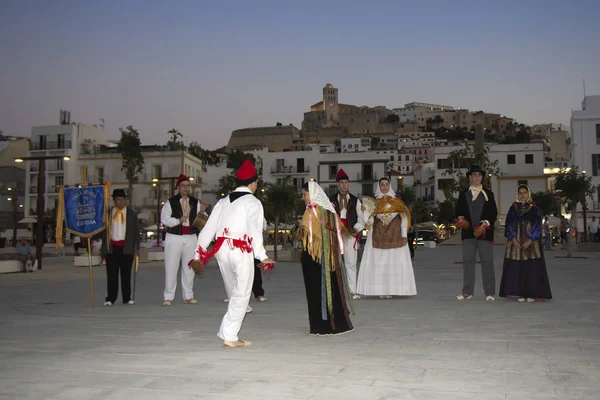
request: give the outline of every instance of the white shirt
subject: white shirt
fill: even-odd
[[[598,221],[591,221],[589,227],[590,233],[597,233],[599,225]]]
[[[124,217],[122,222],[120,214],[115,221],[114,216],[117,211],[116,207],[112,207],[110,218],[111,224],[111,241],[125,241],[126,227],[127,208],[126,207],[121,211]]]
[[[193,221],[189,221],[189,217],[182,225],[179,218],[172,217],[172,209],[170,205],[170,201],[166,201],[162,209],[161,214],[161,220],[163,224],[167,227],[171,228],[179,225],[186,226],[190,226]],[[198,200],[197,207],[197,213],[200,213],[200,200]],[[184,199],[181,197],[180,202],[183,211],[183,205]],[[188,199],[189,202],[189,196]]]
[[[361,232],[365,226],[362,209],[362,204],[357,197],[357,202],[355,207],[356,209],[357,221],[352,228],[357,232]],[[338,192],[338,199],[340,210],[340,219],[347,219],[347,210],[344,208],[342,208],[342,195]],[[346,204],[350,203],[350,196],[348,192],[346,195]]]
[[[261,203],[251,192],[247,187],[238,187],[234,192],[247,192],[251,195],[244,195],[237,199],[232,203],[229,196],[224,197],[215,206],[206,224],[199,235],[197,244],[204,249],[207,249],[213,239],[222,236],[227,238],[244,240],[244,235],[251,239],[251,243],[253,250],[254,258],[262,261],[268,258],[265,250],[263,244],[264,211]],[[199,260],[199,254],[196,254],[195,259]]]
[[[75,235],[73,238],[73,239],[72,243],[74,244],[81,243],[81,238],[79,236]]]
[[[94,240],[92,243],[92,247],[94,251],[94,253],[99,254],[100,254],[102,246],[102,240],[100,239],[98,240]]]

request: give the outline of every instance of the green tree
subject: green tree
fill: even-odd
[[[194,141],[189,144],[189,145],[187,149],[188,152],[192,155],[198,158],[204,162],[205,160],[205,151],[198,142]]]
[[[251,154],[247,154],[240,150],[235,150],[228,154],[228,157],[226,166],[235,170],[241,167],[242,163],[247,159],[248,159],[254,163],[256,163],[255,157]]]
[[[378,147],[381,141],[382,140],[378,137],[372,137],[371,140],[371,149],[374,149]]]
[[[403,201],[409,208],[415,203],[416,199],[416,194],[415,190],[413,186],[406,185],[402,185],[396,192],[397,197],[398,197],[403,200]]]
[[[133,185],[139,181],[138,175],[143,171],[144,165],[144,157],[141,148],[141,141],[139,136],[139,132],[130,125],[126,129],[119,128],[121,134],[121,138],[118,144],[118,148],[122,158],[122,165],[121,169],[125,174],[128,184],[128,195],[131,200],[133,197]]]
[[[562,169],[560,173],[556,177],[554,189],[560,197],[562,203],[568,205],[571,210],[571,232],[577,227],[577,206],[579,203],[584,204],[587,198],[592,196],[595,191],[595,187],[592,183],[592,178],[579,172],[578,167],[571,167],[573,168]],[[567,236],[567,257],[572,257],[572,233]]]
[[[559,216],[560,212],[560,203],[558,202],[554,193],[550,192],[539,191],[539,192],[532,193],[532,199],[535,203],[537,207],[541,210],[542,215],[546,215]]]
[[[449,181],[444,189],[444,194],[446,199],[452,199],[456,193],[469,187],[469,180],[465,172],[473,165],[479,165],[489,175],[483,179],[484,185],[490,176],[500,177],[505,174],[500,170],[498,160],[493,161],[489,158],[488,154],[491,149],[491,145],[486,144],[483,151],[478,150],[470,143],[465,141],[464,148],[452,151],[447,158],[449,165],[442,175],[451,177],[453,181]]]
[[[234,171],[231,171],[230,173],[221,177],[218,182],[218,189],[217,189],[219,197],[223,197],[234,191],[237,187],[237,183]]]
[[[183,136],[181,132],[173,128],[166,133],[169,135],[169,140],[167,143],[167,147],[168,149],[173,151],[177,151],[185,149],[185,146],[182,140]]]
[[[439,204],[437,210],[435,221],[439,224],[447,224],[452,223],[455,219],[455,201],[452,197],[451,199],[447,199],[440,203]]]
[[[275,229],[274,232],[274,259],[277,259],[277,249],[279,233],[279,226],[280,222],[287,222],[296,217],[296,212],[293,205],[297,203],[299,196],[296,186],[291,184],[291,177],[286,177],[283,181],[276,184],[268,183],[264,183],[264,192],[261,191],[263,198],[263,206],[268,220],[273,220]]]
[[[415,223],[420,223],[425,222],[430,220],[429,212],[430,214],[430,212],[423,202],[419,201],[414,204],[410,209],[411,211],[411,215]]]

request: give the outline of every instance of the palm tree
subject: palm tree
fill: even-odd
[[[179,139],[183,137],[183,136],[181,132],[173,128],[166,133],[171,136],[170,137],[167,143],[167,147],[171,150],[179,150],[183,149],[184,145],[182,141]]]
[[[280,222],[287,222],[294,212],[294,205],[299,198],[296,186],[291,185],[291,177],[286,177],[284,181],[276,184],[269,183],[265,183],[264,188],[264,192],[261,191],[261,195],[264,200],[265,213],[274,221],[275,232],[274,233],[274,259],[277,260],[277,248],[279,235],[278,230]]]
[[[121,134],[121,138],[118,144],[118,148],[122,158],[122,165],[121,169],[125,174],[128,184],[128,195],[130,199],[133,199],[133,185],[138,182],[139,178],[138,175],[143,171],[144,165],[144,157],[141,150],[141,141],[138,131],[130,125],[126,129],[119,128]]]

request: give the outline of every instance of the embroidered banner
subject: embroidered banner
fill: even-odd
[[[104,185],[96,186],[70,187],[65,187],[63,196],[64,202],[64,215],[67,231],[78,235],[85,238],[89,238],[105,229],[105,212],[106,203],[105,194],[106,190]]]

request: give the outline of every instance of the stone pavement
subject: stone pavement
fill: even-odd
[[[240,336],[255,343],[250,349],[224,349],[216,333],[225,309],[223,284],[214,263],[196,281],[197,306],[181,304],[180,292],[172,308],[162,308],[163,270],[161,264],[142,264],[138,279],[137,305],[102,306],[105,288],[104,269],[94,268],[96,307],[90,309],[87,268],[73,268],[71,258],[47,260],[43,272],[0,275],[0,399],[31,400],[35,399],[160,400],[181,399],[427,399],[434,400],[600,399],[600,306],[598,292],[600,269],[598,256],[586,252],[587,259],[554,258],[565,252],[551,251],[547,260],[555,301],[530,304],[500,299],[494,303],[485,303],[479,278],[474,299],[462,302],[454,300],[461,287],[460,246],[450,246],[418,250],[415,269],[419,295],[413,298],[365,299],[356,302],[355,331],[338,337],[309,337],[306,304],[300,264],[280,262],[273,274],[265,277],[267,303],[250,302],[255,311],[247,316]],[[502,267],[502,246],[494,246],[498,284]]]

